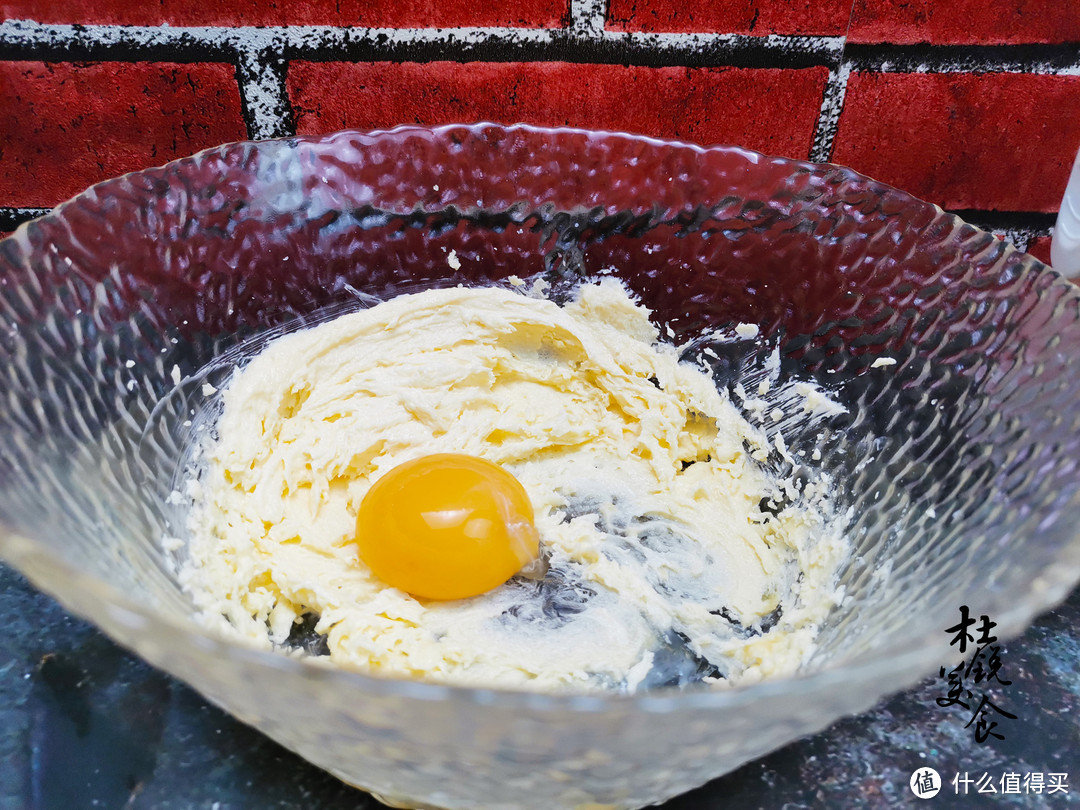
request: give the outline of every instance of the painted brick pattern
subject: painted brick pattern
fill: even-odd
[[[734,143],[773,154],[843,163],[953,210],[1042,255],[1080,134],[1080,2],[1074,0],[711,0],[517,0],[512,3],[470,3],[463,0],[152,0],[0,0],[0,69],[0,232],[98,180],[237,138],[480,120],[616,129],[705,143]]]
[[[507,124],[519,122],[550,126],[567,126],[628,131],[707,144],[734,143],[770,153],[799,158],[808,156],[827,73],[824,67],[795,70],[716,68],[696,69],[554,63],[369,63],[353,64],[297,62],[289,70],[289,96],[297,115],[297,130],[302,134],[316,134],[344,128],[385,128],[404,123],[435,124],[488,120]]]
[[[832,159],[950,209],[1014,210],[1056,212],[1080,139],[1080,76],[1047,76],[1020,74],[891,74],[855,72],[850,78]]]
[[[246,137],[233,67],[223,64],[113,63],[79,64],[55,64],[36,62],[0,62],[0,184],[0,206],[50,206],[70,197],[95,182],[129,171],[163,163],[221,143]]]
[[[1073,0],[899,0],[855,0],[848,37],[854,43],[1008,44],[1031,43],[1080,43],[1080,3]]]
[[[0,13],[4,19],[30,19],[46,23],[79,23],[127,25],[239,26],[322,25],[378,27],[455,27],[478,26],[555,27],[562,25],[569,15],[568,0],[516,0],[512,3],[480,3],[469,0],[276,0],[157,0],[143,3],[121,0],[7,0],[0,4]]]
[[[713,0],[709,2],[693,2],[689,0],[610,0],[607,21],[608,28],[615,31],[667,32],[720,32],[756,35],[778,34],[789,35],[843,35],[847,27],[851,10],[851,0],[760,0],[756,2],[741,0]]]

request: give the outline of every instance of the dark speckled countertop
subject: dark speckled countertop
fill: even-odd
[[[381,805],[302,760],[212,706],[187,687],[123,651],[89,625],[70,616],[11,570],[0,566],[0,616],[5,630],[0,638],[0,810],[160,809],[373,810]],[[1080,589],[1059,609],[1041,617],[1022,637],[1003,646],[1001,676],[1013,683],[993,689],[989,697],[1018,716],[999,725],[1006,739],[977,744],[959,708],[939,708],[934,701],[945,692],[941,679],[933,678],[858,717],[842,720],[820,735],[804,739],[664,805],[665,810],[750,808],[975,807],[989,804],[1022,807],[1080,807]],[[1003,775],[1067,773],[1068,791],[1002,794]],[[939,795],[925,802],[911,792],[907,783],[914,769],[929,765],[940,773],[945,784]],[[968,797],[955,795],[951,781],[957,773],[969,775]],[[997,794],[976,791],[991,778]]]

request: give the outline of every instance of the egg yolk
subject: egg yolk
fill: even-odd
[[[404,463],[390,470],[369,489],[358,510],[356,539],[360,558],[379,579],[416,597],[435,600],[460,599],[478,595],[502,584],[523,568],[535,563],[540,555],[533,510],[526,491],[513,475],[490,461],[463,454],[433,454]]]

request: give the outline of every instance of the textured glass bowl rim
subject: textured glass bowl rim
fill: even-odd
[[[191,618],[183,621],[127,599],[123,592],[53,556],[31,539],[10,533],[0,526],[0,557],[20,571],[27,569],[46,574],[39,583],[33,575],[30,581],[67,605],[63,590],[78,592],[99,610],[75,608],[75,612],[96,624],[96,616],[118,610],[138,617],[139,634],[150,634],[158,645],[168,645],[175,652],[190,644],[208,653],[263,669],[296,675],[340,689],[343,694],[359,691],[375,697],[388,696],[425,701],[442,701],[552,713],[602,713],[629,709],[651,714],[701,710],[722,711],[795,694],[821,693],[888,676],[891,686],[881,696],[904,689],[941,664],[941,633],[926,634],[910,642],[905,651],[880,647],[847,663],[745,685],[723,688],[695,687],[634,693],[548,693],[516,689],[458,686],[366,674],[228,641]],[[852,180],[872,180],[847,167],[772,156],[739,146],[708,146],[617,131],[484,122],[430,127],[407,125],[385,130],[345,130],[327,134],[225,143],[164,164],[178,170],[222,149],[241,145],[255,149],[267,144],[328,141],[338,138],[368,138],[416,135],[433,138],[464,129],[471,133],[491,129],[551,136],[575,134],[602,139],[625,139],[655,146],[698,152],[738,154],[756,164],[763,161],[787,165],[794,171],[817,171],[826,166]],[[1012,601],[1012,607],[994,616],[1002,639],[1019,634],[1034,617],[1060,603],[1080,580],[1080,544],[1073,542],[1060,560],[1029,581],[1027,590]],[[58,205],[38,220],[54,219],[105,184],[155,169],[149,167],[100,182]],[[958,225],[964,221],[936,206],[935,224]],[[909,193],[878,183],[884,189],[919,204],[926,204]],[[1032,257],[1033,271],[1058,275],[1052,269]],[[21,224],[8,238],[19,238],[33,221]],[[134,625],[130,618],[118,618],[115,612],[112,619]]]

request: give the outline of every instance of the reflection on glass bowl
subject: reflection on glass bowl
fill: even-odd
[[[948,654],[944,626],[962,602],[994,617],[1004,638],[1062,598],[1080,575],[1076,458],[1080,457],[1080,380],[1067,369],[1080,347],[1080,292],[1040,263],[928,204],[843,168],[777,159],[734,148],[707,149],[617,134],[476,125],[233,144],[100,184],[0,242],[0,553],[41,587],[152,663],[187,681],[241,719],[347,781],[407,806],[552,808],[591,805],[635,807],[665,799],[875,702],[938,668]],[[196,372],[240,342],[302,324],[312,313],[367,297],[383,299],[414,285],[486,284],[536,273],[559,286],[602,274],[621,277],[681,343],[734,323],[753,323],[781,355],[781,375],[817,381],[849,408],[823,441],[821,466],[843,483],[836,495],[850,510],[854,554],[842,573],[847,596],[821,634],[819,652],[801,676],[726,690],[658,690],[638,695],[564,696],[459,688],[371,677],[230,644],[197,625],[172,571],[169,499],[188,415],[227,363]],[[729,386],[754,359],[752,347],[721,354],[715,378]]]

